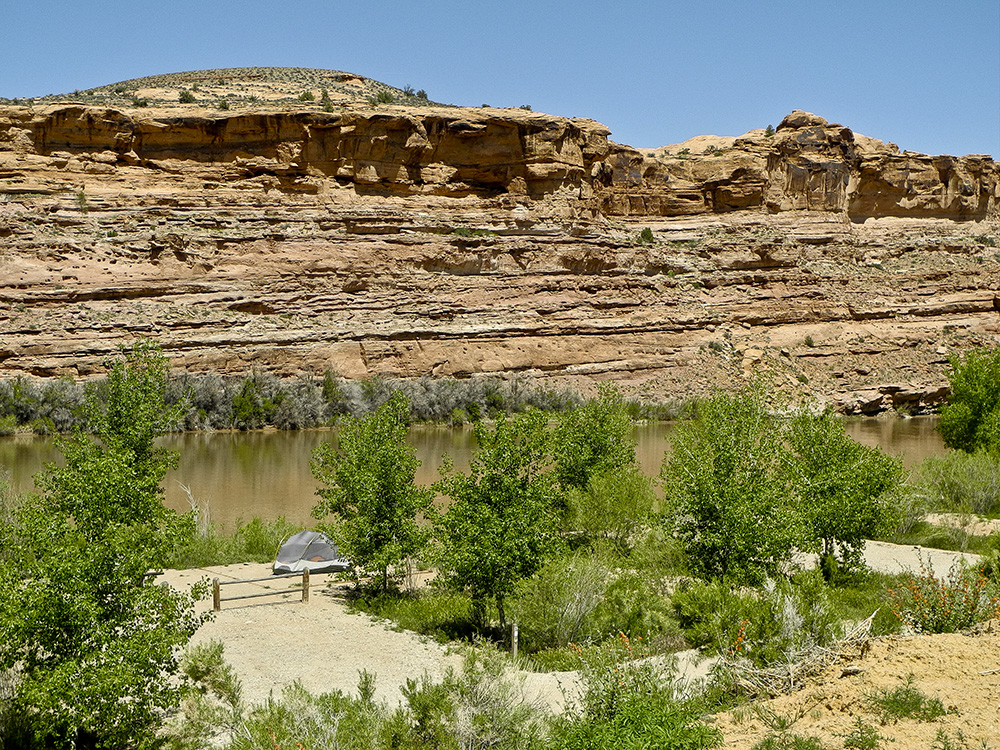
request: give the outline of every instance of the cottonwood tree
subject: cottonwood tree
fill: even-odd
[[[696,418],[679,426],[672,436],[673,450],[667,454],[661,473],[668,519],[684,544],[693,570],[707,578],[728,578],[737,582],[756,583],[777,573],[790,558],[793,548],[806,539],[806,530],[790,490],[785,464],[782,430],[768,414],[762,391],[758,388],[734,394],[719,394],[698,403]]]
[[[580,532],[593,543],[605,541],[620,555],[625,556],[630,552],[638,531],[647,526],[652,518],[656,502],[652,479],[643,475],[635,465],[592,474],[585,489],[571,489],[567,494],[567,511],[568,523],[576,532]]]
[[[315,478],[328,486],[317,491],[322,499],[314,508],[313,516],[320,519],[332,514],[336,516],[335,536],[341,552],[359,568],[378,571],[383,589],[388,589],[390,569],[422,550],[429,536],[429,529],[418,525],[418,515],[429,513],[434,490],[415,485],[415,472],[419,465],[414,449],[406,443],[409,421],[409,405],[405,397],[397,392],[374,412],[362,418],[347,418],[341,423],[336,447],[332,442],[323,443],[314,451],[311,467]]]
[[[636,460],[634,425],[617,390],[612,386],[602,384],[599,388],[599,396],[563,414],[555,430],[553,452],[555,476],[563,489],[585,489],[594,475],[614,472],[634,465]]]
[[[947,446],[969,452],[981,449],[1000,454],[1000,349],[978,349],[967,353],[964,358],[954,357],[950,359],[951,369],[949,373],[950,392],[947,404],[942,408],[939,429]]]
[[[882,453],[879,449],[861,445],[846,434],[843,424],[827,411],[820,414],[800,413],[789,424],[787,432],[788,462],[794,488],[799,498],[799,510],[807,525],[808,538],[821,554],[823,571],[829,574],[834,560],[849,567],[855,567],[860,563],[865,540],[890,531],[898,519],[896,491],[904,481],[904,471],[900,461]]]
[[[470,593],[480,625],[485,622],[485,605],[491,599],[496,602],[501,630],[506,626],[505,601],[519,581],[535,574],[557,546],[554,519],[555,508],[560,495],[555,478],[550,471],[549,436],[546,415],[536,410],[530,410],[511,417],[500,415],[493,427],[480,422],[474,426],[478,449],[472,458],[467,475],[447,469],[436,487],[451,499],[451,505],[437,523],[437,535],[441,544],[440,559],[441,575],[448,586]]]
[[[152,442],[176,416],[163,403],[167,371],[165,359],[156,346],[142,341],[113,363],[105,383],[88,391],[84,413],[96,435],[75,434],[58,441],[65,465],[50,464],[35,480],[41,494],[25,499],[0,520],[0,546],[7,554],[0,572],[0,667],[13,673],[13,702],[20,721],[5,742],[26,746],[148,747],[155,744],[155,732],[165,710],[177,704],[180,686],[169,677],[177,671],[176,649],[187,641],[203,619],[194,614],[193,597],[156,584],[147,572],[160,565],[185,528],[178,516],[163,506],[160,482],[176,458]]]

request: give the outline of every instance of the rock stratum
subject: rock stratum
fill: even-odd
[[[348,73],[312,71],[309,79],[286,75],[283,93],[246,73],[205,71],[178,79],[202,81],[194,103],[169,102],[178,80],[139,79],[69,100],[0,105],[0,376],[91,376],[118,346],[142,335],[156,338],[178,369],[240,374],[254,368],[287,376],[332,370],[346,377],[503,376],[520,373],[586,391],[595,381],[615,380],[633,397],[655,399],[691,396],[763,375],[782,390],[816,396],[849,413],[928,409],[943,397],[947,356],[1000,341],[999,167],[989,156],[929,156],[905,151],[803,111],[790,113],[775,130],[643,150],[615,143],[601,123],[512,109],[446,107]],[[231,93],[242,86],[259,92],[242,100]]]

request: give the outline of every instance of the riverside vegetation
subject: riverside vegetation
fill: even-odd
[[[246,706],[218,645],[191,650],[178,662],[179,649],[198,625],[189,599],[152,585],[143,573],[174,558],[212,562],[213,548],[271,559],[287,524],[254,520],[228,537],[163,509],[158,482],[170,460],[150,443],[186,406],[167,407],[165,359],[145,343],[124,355],[102,388],[89,393],[84,405],[94,438],[78,432],[62,441],[68,467],[42,473],[38,498],[4,498],[0,529],[4,562],[0,592],[0,689],[8,699],[0,716],[3,747],[200,747],[221,743],[235,748],[314,747],[713,747],[722,738],[701,716],[753,697],[720,670],[704,690],[681,693],[664,661],[641,659],[695,646],[761,667],[785,663],[804,650],[830,644],[874,612],[873,632],[953,630],[998,615],[997,551],[977,568],[957,569],[943,583],[922,573],[890,577],[865,570],[859,553],[862,542],[912,524],[930,500],[997,513],[982,480],[994,476],[1000,444],[989,426],[1000,405],[988,366],[1000,353],[981,352],[952,364],[955,395],[949,407],[978,426],[955,431],[984,437],[940,461],[981,462],[981,473],[927,469],[922,494],[906,483],[898,461],[852,442],[831,414],[774,408],[762,386],[701,400],[676,433],[659,478],[663,498],[636,469],[628,406],[612,388],[551,420],[532,408],[474,424],[480,448],[466,473],[447,467],[433,490],[450,500],[442,509],[430,503],[431,492],[414,484],[415,457],[402,439],[412,414],[404,394],[391,395],[369,415],[345,417],[340,445],[317,449],[312,470],[325,485],[315,513],[355,564],[351,605],[434,637],[474,641],[465,668],[441,681],[410,681],[399,709],[374,703],[372,675],[361,674],[358,698],[338,693],[313,695],[297,686],[259,706]],[[556,718],[524,705],[507,678],[507,657],[490,646],[505,644],[510,620],[519,623],[522,652],[534,669],[580,669],[581,698]],[[435,583],[418,591],[399,586],[408,563],[415,560],[439,570]],[[794,550],[817,552],[822,563],[816,570],[797,570],[790,562]],[[943,616],[956,600],[964,603],[961,618]],[[165,724],[166,715],[183,700],[184,714]]]
[[[550,412],[562,412],[583,402],[574,391],[543,388],[520,376],[511,379],[483,378],[460,380],[449,378],[390,379],[377,376],[356,381],[347,380],[328,370],[321,378],[306,376],[283,380],[271,374],[253,372],[242,377],[184,373],[168,379],[164,393],[165,403],[177,408],[165,429],[171,431],[278,428],[285,431],[331,425],[344,416],[360,416],[371,412],[397,392],[406,396],[412,420],[460,425],[531,407]],[[0,436],[23,432],[47,435],[92,429],[83,406],[89,394],[99,399],[106,382],[102,379],[83,383],[66,377],[45,382],[19,377],[0,381]],[[677,416],[682,406],[670,403],[652,404],[636,401],[627,403],[629,412],[634,418],[665,419]]]

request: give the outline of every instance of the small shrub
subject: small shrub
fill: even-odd
[[[315,96],[312,92],[307,90],[301,93],[297,99],[301,102],[312,102],[315,100]]]
[[[645,227],[638,235],[637,240],[640,244],[652,244],[654,241],[654,235],[652,231],[649,227]]]
[[[228,101],[223,99],[218,102],[217,107],[219,110],[226,111],[230,110],[230,105]]]
[[[950,569],[948,577],[942,580],[937,578],[928,562],[920,555],[920,574],[905,574],[903,585],[888,591],[893,611],[899,619],[920,633],[936,633],[955,632],[1000,615],[1000,599],[997,595],[996,588],[980,571],[955,565]]]
[[[792,733],[778,733],[769,735],[751,747],[751,750],[825,750],[825,747],[818,738],[799,735]]]
[[[557,749],[668,747],[695,750],[720,746],[722,738],[718,730],[699,721],[696,709],[679,698],[674,691],[673,669],[642,658],[644,652],[623,634],[600,647],[587,650],[579,649],[581,660],[580,674],[583,690],[579,703],[569,705],[566,713],[553,721],[548,746]]]
[[[171,556],[166,563],[168,567],[181,569],[247,562],[270,562],[275,559],[278,548],[292,534],[302,529],[290,523],[282,516],[268,522],[256,517],[248,522],[237,521],[236,528],[230,533],[219,531],[214,525],[208,524],[199,530],[195,514],[186,514],[184,532],[173,549]]]
[[[914,685],[914,677],[911,673],[902,684],[892,689],[880,689],[866,695],[865,702],[866,708],[877,714],[880,722],[883,726],[890,722],[894,723],[901,719],[914,719],[920,721],[931,721],[947,713],[940,700],[928,697]]]
[[[804,345],[807,347],[815,347],[815,341],[811,335],[807,335],[804,340]]]
[[[973,746],[971,746],[961,730],[957,730],[954,736],[949,735],[949,733],[942,729],[938,729],[934,740],[931,746],[931,750],[973,750]],[[974,747],[977,750],[985,750],[989,747],[984,740],[980,745]]]
[[[568,494],[567,505],[568,524],[576,531],[582,532],[592,545],[609,544],[619,555],[627,556],[643,528],[648,526],[656,501],[652,480],[632,465],[622,468],[611,468],[592,475],[585,489],[571,488]]]
[[[856,717],[855,722],[851,731],[843,736],[843,745],[845,750],[878,750],[882,745],[886,738],[879,734],[876,728],[872,725],[867,723],[860,717]]]
[[[428,100],[428,96],[425,90],[421,89],[415,93],[416,98],[424,100]]]
[[[721,342],[716,340],[712,340],[707,345],[710,350],[720,353],[726,352],[726,345]]]
[[[180,662],[181,673],[191,681],[199,692],[213,694],[235,710],[242,706],[242,685],[234,670],[223,658],[223,642],[213,639],[207,643],[187,646]]]
[[[372,104],[391,104],[395,102],[395,98],[391,91],[384,89],[377,92],[374,96],[370,97],[369,102]]]
[[[765,136],[769,138],[775,134],[775,128],[769,123],[765,129]]]
[[[182,89],[179,93],[178,100],[180,103],[185,104],[195,103],[196,100],[194,94],[190,91],[186,89]]]
[[[762,590],[745,589],[736,591],[726,583],[688,581],[681,584],[671,598],[676,617],[689,643],[697,647],[706,646],[708,651],[742,657],[761,667],[784,662],[795,653],[816,646],[828,645],[842,635],[842,629],[829,600],[828,590],[818,570],[798,576],[797,584],[768,581]]]

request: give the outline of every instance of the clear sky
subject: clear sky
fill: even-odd
[[[767,2],[695,0],[684,2],[513,0],[486,2],[474,0],[158,0],[79,0],[1,0],[0,96],[11,98],[71,92],[140,76],[210,68],[260,66],[332,68],[360,74],[394,85],[425,89],[433,100],[457,105],[531,106],[537,111],[597,119],[611,128],[613,140],[639,147],[657,147],[701,134],[732,135],[779,122],[792,108],[804,109],[911,150],[935,154],[1000,153],[1000,4],[995,0],[771,0]]]

